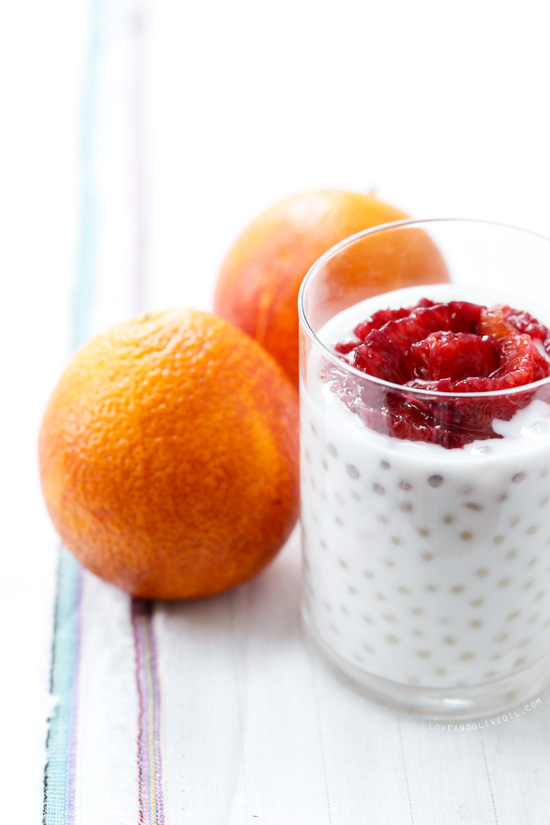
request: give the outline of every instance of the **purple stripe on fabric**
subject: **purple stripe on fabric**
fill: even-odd
[[[139,704],[138,749],[138,773],[140,825],[165,825],[162,776],[161,719],[161,689],[158,668],[156,639],[154,625],[154,603],[135,599],[132,602],[132,623],[134,636],[136,665],[136,680]]]
[[[164,805],[162,781],[161,718],[161,694],[154,623],[155,604],[151,602],[132,599],[132,620],[135,649],[136,677],[139,705],[138,744],[138,774],[140,825],[164,825]],[[145,154],[144,62],[146,21],[144,0],[135,0],[133,18],[133,83],[131,117],[131,131],[133,138],[130,155],[131,159],[134,201],[133,216],[134,224],[133,231],[134,243],[132,269],[132,292],[133,310],[137,315],[146,311],[146,277],[147,227]]]
[[[132,174],[134,189],[134,250],[133,273],[133,311],[137,314],[141,314],[145,311],[146,299],[146,269],[147,235],[146,185],[145,162],[145,107],[144,103],[145,49],[145,38],[146,22],[144,0],[135,0],[133,24],[134,79],[132,97],[132,131],[134,139],[132,149]]]

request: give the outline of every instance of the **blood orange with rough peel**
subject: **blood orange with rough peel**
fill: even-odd
[[[146,598],[177,599],[213,595],[252,578],[273,558],[293,528],[298,514],[298,395],[282,370],[258,344],[223,320],[194,310],[171,310],[124,323],[95,338],[78,351],[55,388],[44,415],[39,440],[40,471],[43,490],[50,515],[66,546],[94,573],[134,595]]]
[[[302,280],[315,261],[331,247],[355,233],[383,224],[406,219],[406,214],[368,194],[333,189],[306,192],[292,196],[272,206],[247,227],[227,254],[218,277],[214,303],[216,313],[230,321],[261,343],[280,363],[294,383],[298,385],[299,363],[297,299]],[[359,289],[358,300],[407,286],[436,283],[449,280],[447,268],[436,246],[422,230],[414,229],[405,234],[386,233],[376,237],[361,252],[351,250],[340,258],[341,267],[337,277],[342,291],[349,297],[354,289]]]

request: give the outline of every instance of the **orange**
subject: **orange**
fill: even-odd
[[[257,343],[222,319],[193,310],[171,310],[124,323],[95,338],[77,352],[53,392],[43,418],[39,440],[41,482],[49,513],[66,547],[91,571],[137,597],[175,599],[205,596],[221,592],[253,577],[273,558],[293,528],[298,514],[298,408],[296,391],[278,365]]]
[[[297,298],[301,283],[308,270],[318,258],[332,246],[355,233],[382,224],[408,218],[406,214],[370,195],[338,190],[321,190],[299,194],[277,203],[252,222],[236,241],[223,262],[216,286],[214,305],[216,313],[230,321],[263,345],[283,367],[297,386],[299,367]],[[437,249],[425,234],[417,231],[415,243],[418,248],[407,267],[401,266],[402,250],[396,247],[387,258],[387,240],[380,260],[360,258],[354,261],[346,277],[370,281],[372,288],[368,291],[362,290],[361,298],[406,286],[449,280],[446,267]]]

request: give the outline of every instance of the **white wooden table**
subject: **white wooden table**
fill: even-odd
[[[4,8],[0,33],[2,128],[0,162],[0,269],[5,300],[1,328],[2,377],[0,497],[4,530],[0,582],[3,729],[0,768],[4,823],[30,825],[41,821],[54,607],[56,596],[57,540],[41,501],[36,464],[36,436],[43,408],[79,333],[85,336],[143,310],[185,304],[209,310],[218,263],[237,233],[262,209],[290,192],[330,186],[371,191],[418,217],[458,215],[505,221],[550,235],[550,123],[546,100],[550,65],[545,4],[405,2],[281,2],[269,5],[243,0],[197,4],[147,0],[22,1]],[[78,704],[72,759],[76,777],[57,812],[51,798],[45,822],[102,825],[136,823],[360,825],[542,824],[550,822],[550,696],[512,720],[475,731],[443,731],[370,705],[335,682],[302,640],[298,618],[299,546],[296,534],[274,564],[253,583],[207,603],[156,606],[149,628],[155,633],[159,712],[155,718],[162,761],[161,788],[153,794],[157,808],[140,812],[136,756],[138,690],[129,599],[88,575],[84,577],[78,678],[72,685]]]

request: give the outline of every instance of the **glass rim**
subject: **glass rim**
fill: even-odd
[[[510,230],[550,243],[550,237],[534,231],[506,223],[481,219],[453,217],[441,217],[437,218],[407,219],[382,224],[356,233],[334,245],[315,261],[304,277],[298,294],[298,312],[301,325],[312,342],[333,364],[361,380],[374,383],[393,391],[417,395],[424,398],[475,398],[479,399],[497,397],[511,396],[535,390],[550,383],[550,376],[531,383],[505,389],[480,392],[447,392],[407,386],[390,382],[362,372],[342,359],[319,338],[310,325],[304,305],[305,294],[310,283],[325,263],[347,247],[366,237],[402,227],[441,223],[464,223]],[[375,297],[381,296],[389,293],[378,293]],[[438,284],[427,284],[428,288]]]

